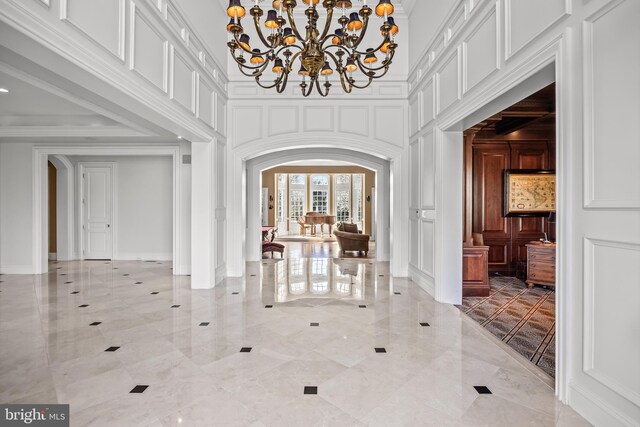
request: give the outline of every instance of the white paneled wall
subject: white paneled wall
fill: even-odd
[[[357,164],[358,153],[372,155],[390,162],[390,176],[378,177],[380,183],[388,182],[393,175],[393,206],[378,206],[382,212],[378,219],[383,228],[377,236],[377,254],[380,260],[392,260],[392,269],[395,275],[407,276],[407,246],[404,237],[408,235],[408,226],[403,206],[407,206],[408,158],[408,122],[406,101],[395,96],[378,99],[363,98],[351,100],[338,99],[331,102],[316,99],[291,101],[270,97],[248,98],[243,85],[231,87],[240,91],[239,98],[230,100],[229,117],[230,126],[227,181],[230,211],[243,213],[228,219],[228,232],[235,237],[228,240],[229,275],[242,275],[244,268],[244,254],[254,261],[253,229],[259,230],[259,224],[250,222],[259,217],[255,212],[246,212],[243,207],[253,206],[246,199],[244,182],[253,182],[251,177],[245,176],[247,161],[279,151],[285,156],[287,151],[304,148],[321,148],[330,161],[332,149],[348,150]],[[389,241],[390,235],[397,236],[393,241]],[[395,217],[393,222],[389,221],[392,213]]]
[[[633,0],[463,0],[453,7],[421,58],[416,61],[409,77],[410,158],[410,275],[440,301],[458,302],[462,261],[459,239],[462,235],[462,131],[532,93],[555,80],[557,91],[558,158],[557,162],[558,186],[557,387],[558,396],[598,426],[637,426],[640,417],[640,319],[636,305],[640,302],[638,282],[640,257],[640,143],[640,2]],[[420,25],[422,17],[417,15],[409,24]]]
[[[14,22],[17,28],[36,28],[28,35],[45,46],[51,47],[64,58],[119,89],[136,101],[126,105],[132,108],[134,113],[149,117],[149,110],[162,114],[166,120],[158,120],[157,124],[175,135],[182,135],[192,140],[209,140],[217,134],[224,135],[224,131],[216,126],[226,126],[222,109],[226,107],[227,85],[226,61],[220,65],[188,24],[178,4],[173,0],[62,0],[44,4],[36,0],[8,0],[0,3],[0,12],[7,22]],[[3,42],[9,48],[61,76],[74,75],[69,64],[53,61],[46,55],[38,55],[19,39],[7,37]],[[116,92],[105,91],[104,96],[116,104],[123,105]],[[226,30],[221,26],[218,35],[223,38]],[[141,104],[148,110],[142,111],[135,103]],[[97,92],[100,87],[86,87]],[[214,103],[215,94],[219,99]]]

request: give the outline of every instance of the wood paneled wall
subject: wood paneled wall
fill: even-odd
[[[516,218],[503,217],[503,174],[505,169],[555,169],[555,141],[552,133],[532,133],[520,132],[509,137],[480,133],[467,137],[467,143],[471,142],[472,148],[472,162],[466,162],[466,173],[472,177],[472,200],[467,204],[465,217],[472,222],[472,233],[482,233],[484,240],[484,245],[489,246],[489,271],[493,273],[497,272],[507,275],[515,275],[518,263],[526,260],[526,244],[533,240],[538,240],[544,236],[543,231],[549,231],[548,220],[540,217]]]

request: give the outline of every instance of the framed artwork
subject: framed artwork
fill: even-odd
[[[531,216],[547,216],[556,210],[556,175],[554,170],[504,170],[504,217]]]

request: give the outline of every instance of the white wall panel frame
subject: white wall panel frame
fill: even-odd
[[[129,69],[165,93],[167,93],[168,89],[169,61],[169,45],[168,41],[164,36],[153,24],[136,5],[133,1],[130,5],[130,21],[129,62],[130,62]],[[153,81],[141,71],[136,68],[136,30],[137,26],[136,19],[140,19],[146,24],[150,30],[154,32],[162,44],[163,55],[162,62],[162,80],[160,85]]]
[[[195,115],[195,99],[196,73],[194,69],[190,66],[189,61],[184,58],[180,53],[177,53],[175,48],[172,44],[170,47],[170,67],[171,71],[170,76],[169,93],[170,99],[174,100],[177,104],[191,113]],[[177,92],[176,88],[178,80],[181,77],[177,71],[178,70],[178,66],[183,67],[187,73],[190,87],[187,94],[189,100],[181,99],[183,95]]]
[[[435,112],[436,112],[435,88],[434,79],[433,77],[429,77],[424,85],[421,91],[421,129],[428,125],[434,120],[436,116]]]
[[[504,14],[505,22],[505,38],[504,42],[505,46],[505,61],[510,60],[515,55],[526,48],[537,39],[540,35],[545,33],[557,24],[568,17],[572,12],[572,0],[558,0],[564,2],[564,12],[558,16],[547,25],[542,28],[535,34],[534,34],[515,50],[512,45],[514,28],[512,22],[512,15],[513,9],[512,2],[515,0],[505,0]]]
[[[118,40],[115,49],[110,48],[102,42],[89,33],[87,28],[83,28],[82,24],[74,20],[69,17],[69,4],[74,1],[85,1],[83,0],[60,0],[60,19],[66,22],[72,26],[78,31],[82,33],[85,37],[93,42],[98,46],[115,56],[121,61],[125,62],[126,25],[125,17],[126,15],[125,0],[111,0],[117,3],[118,10],[118,21],[116,30]]]
[[[435,75],[436,87],[436,114],[439,115],[454,105],[460,100],[462,95],[461,90],[461,53],[459,46],[442,63]],[[445,85],[445,83],[452,83],[456,86],[453,88]],[[445,89],[454,92],[448,94]],[[444,98],[447,102],[442,102]],[[454,65],[455,69],[451,69]]]
[[[338,125],[336,130],[339,132],[343,132],[366,137],[370,135],[372,126],[370,119],[369,105],[357,106],[348,106],[342,105],[337,107]]]
[[[500,25],[501,20],[500,15],[500,4],[497,0],[493,6],[486,11],[480,21],[463,40],[462,45],[462,93],[465,94],[474,87],[481,84],[501,68],[501,48]],[[476,35],[488,25],[492,16],[495,20],[494,28],[495,32],[495,54],[494,69],[490,71],[473,83],[469,85],[469,73],[470,65],[469,56],[470,44]]]
[[[618,346],[598,344],[597,324],[601,321],[608,320],[600,318],[604,316],[614,320],[617,316],[612,312],[617,309],[617,304],[603,309],[596,309],[605,303],[596,297],[596,286],[605,287],[605,281],[596,281],[596,268],[615,268],[611,265],[603,265],[596,255],[597,247],[601,250],[618,251],[618,256],[626,253],[636,260],[617,267],[627,268],[628,272],[615,271],[619,276],[637,277],[640,270],[640,242],[624,242],[584,237],[584,285],[585,291],[584,313],[583,370],[585,374],[639,406],[640,406],[640,367],[636,364],[640,354],[640,340],[635,342],[635,352],[630,354],[626,351],[621,352]],[[616,369],[615,364],[598,362],[596,356],[596,346],[601,352],[610,352],[615,359],[625,358],[627,363],[618,364],[618,372],[621,367],[624,373],[618,373],[618,378],[614,378],[610,372],[604,372],[603,368],[610,370]],[[636,297],[629,295],[619,295],[623,300],[618,299],[615,295],[611,295],[612,300],[635,306],[639,299],[640,291],[635,287],[629,290],[636,293]],[[634,346],[632,330],[638,332],[640,324],[626,323],[618,327],[627,327],[627,346]],[[610,329],[606,334],[608,337],[619,336],[623,331]],[[604,274],[610,278],[613,274]],[[635,383],[635,389],[630,383]],[[602,312],[602,316],[597,313]]]
[[[267,122],[267,135],[271,137],[294,132],[294,133],[299,131],[298,127],[300,122],[299,118],[300,114],[300,107],[295,105],[284,105],[280,106],[273,106],[267,110],[268,119]]]
[[[215,129],[215,118],[216,114],[215,99],[215,91],[202,77],[199,73],[197,73],[196,102],[196,116],[205,123]],[[202,105],[204,100],[206,105]]]
[[[610,86],[613,82],[596,82],[594,69],[596,65],[594,57],[594,27],[595,23],[629,0],[612,0],[606,2],[604,6],[594,13],[586,18],[583,24],[583,55],[584,87],[583,91],[584,103],[584,137],[583,141],[584,151],[584,209],[632,210],[640,210],[640,198],[636,196],[635,200],[630,192],[624,192],[632,196],[626,199],[608,200],[599,199],[596,193],[596,180],[598,175],[596,162],[598,157],[596,154],[597,144],[605,144],[609,146],[612,142],[619,144],[623,141],[598,141],[596,135],[596,126],[598,122],[595,113],[596,102],[595,97],[596,84]],[[638,133],[630,132],[629,137],[636,140],[627,142],[636,147],[638,140]],[[623,168],[618,174],[633,173],[633,169]],[[618,187],[624,186],[624,181],[620,180]],[[612,67],[618,67],[617,63],[608,65]],[[629,31],[628,27],[621,30]],[[606,148],[611,151],[611,146]],[[636,181],[632,177],[631,182]],[[630,187],[631,190],[638,187]],[[631,38],[637,42],[636,38]],[[616,100],[617,104],[621,100]]]

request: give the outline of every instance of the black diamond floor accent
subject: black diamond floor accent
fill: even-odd
[[[364,305],[359,305],[359,308],[365,308],[368,306]]]
[[[172,305],[171,308],[178,308],[181,306],[179,305]]]
[[[375,348],[375,352],[378,353],[386,353],[386,349],[384,348]]]
[[[210,323],[211,322],[203,322],[198,326],[208,326]]]
[[[89,325],[91,326],[96,326],[101,324],[103,322],[94,322]]]
[[[317,323],[310,323],[310,326],[313,327],[317,327],[321,324]]]
[[[68,274],[64,273],[61,273],[60,276],[65,276]]]
[[[89,306],[88,304],[85,304],[78,306],[78,308],[84,308]]]
[[[394,292],[394,295],[401,295],[401,292]]]
[[[107,352],[114,352],[116,351],[121,347],[117,346],[113,346],[108,348],[104,351]]]
[[[159,292],[152,292],[151,295],[155,295],[159,294]]]
[[[135,284],[141,284],[144,282],[135,282]]]
[[[384,277],[384,275],[380,275],[377,277]]]
[[[113,270],[117,270],[120,268],[114,267]]]
[[[256,277],[256,275],[255,274],[251,274],[250,277]]]
[[[124,277],[125,275],[125,277],[130,275],[128,274],[123,274]]]
[[[265,305],[265,308],[269,309],[274,307],[272,306],[274,305]]]
[[[237,295],[240,293],[238,292],[232,292],[232,295]]]
[[[479,393],[477,394],[492,394],[492,393],[488,387],[484,386],[474,386],[475,390]]]
[[[318,393],[318,387],[316,386],[305,386],[304,389],[304,394],[307,395],[317,395]]]
[[[253,347],[242,347],[240,351],[242,353],[247,353],[251,352],[252,348]]]
[[[421,322],[420,325],[424,327],[429,327],[430,325],[429,323],[425,322]]]
[[[68,281],[63,283],[68,284],[74,283],[72,281]]]
[[[75,292],[71,292],[71,294],[76,295],[74,294],[79,294],[79,291],[73,291]]]
[[[150,386],[146,385],[137,385],[129,392],[132,393],[142,393]]]

